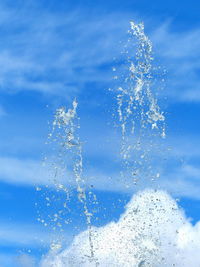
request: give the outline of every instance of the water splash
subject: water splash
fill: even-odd
[[[73,108],[66,111],[63,107],[56,110],[55,119],[53,125],[54,131],[57,126],[62,132],[62,142],[61,144],[63,148],[70,151],[74,156],[73,163],[72,161],[74,177],[75,179],[77,192],[79,201],[83,205],[83,209],[86,220],[89,235],[88,236],[90,251],[90,255],[88,256],[90,261],[91,262],[95,263],[95,266],[98,266],[98,262],[96,258],[95,260],[93,241],[92,236],[93,238],[92,225],[91,220],[92,214],[89,210],[87,201],[87,197],[85,189],[85,181],[83,177],[83,165],[82,148],[82,144],[78,135],[78,131],[80,127],[79,118],[77,114],[77,109],[78,103],[75,98],[73,102]]]
[[[120,87],[118,89],[119,93],[117,97],[118,99],[118,108],[119,118],[122,123],[122,135],[125,140],[126,126],[129,119],[134,119],[129,117],[133,114],[135,116],[134,110],[140,107],[139,113],[141,120],[141,126],[145,128],[145,124],[150,123],[152,128],[158,128],[158,123],[163,121],[166,119],[161,111],[153,94],[151,87],[153,76],[153,64],[152,66],[153,59],[152,44],[148,37],[144,33],[144,23],[135,24],[134,22],[131,22],[131,28],[129,31],[130,36],[135,37],[137,42],[137,47],[136,54],[133,61],[129,55],[128,60],[128,75],[124,78],[125,86],[124,88]],[[132,41],[131,37],[128,42]],[[122,108],[123,104],[124,106],[123,111]],[[164,132],[161,134],[164,135]]]
[[[119,76],[115,76],[116,82],[121,85],[116,87],[117,96],[116,96],[118,108],[117,107],[118,118],[120,125],[122,138],[121,153],[126,169],[130,171],[132,176],[136,176],[135,173],[137,173],[141,166],[147,165],[146,163],[150,157],[150,150],[153,150],[155,136],[165,137],[165,118],[164,114],[160,109],[158,102],[154,94],[156,84],[155,79],[155,68],[153,64],[153,55],[152,44],[150,40],[144,32],[144,24],[142,23],[137,24],[133,22],[130,22],[130,29],[128,32],[129,36],[128,43],[125,47],[125,56],[126,56],[124,68],[119,68],[120,73]],[[134,47],[128,47],[136,44],[135,55],[133,55]],[[116,73],[116,67],[112,70]],[[149,146],[146,146],[146,142],[148,142]],[[136,154],[138,155],[138,159],[136,159]]]
[[[118,119],[120,123],[122,138],[122,142],[121,153],[126,169],[131,172],[131,177],[133,180],[129,178],[130,183],[134,182],[136,185],[142,169],[146,168],[146,172],[150,172],[151,167],[150,162],[151,152],[154,148],[154,137],[165,137],[165,117],[158,104],[152,88],[154,85],[154,74],[152,44],[144,31],[144,26],[142,23],[138,24],[131,22],[131,28],[129,31],[129,38],[128,43],[135,43],[132,39],[136,40],[136,51],[135,56],[126,49],[127,61],[124,71],[120,79],[116,76],[114,77],[121,82],[117,89],[117,109]],[[88,230],[84,234],[84,241],[83,250],[86,245],[86,251],[81,251],[81,264],[83,259],[89,264],[86,266],[98,266],[99,262],[96,255],[100,258],[101,251],[98,246],[98,239],[102,237],[97,234],[92,226],[92,214],[89,210],[88,205],[88,200],[86,192],[86,182],[83,176],[83,167],[82,144],[78,134],[80,127],[80,120],[77,114],[77,108],[78,104],[75,98],[72,105],[72,108],[67,110],[64,107],[57,109],[53,125],[53,133],[57,131],[55,141],[59,142],[59,146],[64,153],[60,153],[64,166],[64,172],[68,166],[73,173],[79,201],[82,206]],[[120,246],[121,242],[123,243],[123,233],[128,231],[128,239],[130,243],[133,241],[130,233],[135,229],[134,240],[134,246],[140,251],[144,251],[142,254],[134,255],[135,259],[131,258],[137,262],[137,266],[151,266],[145,259],[156,259],[159,236],[156,242],[151,234],[151,227],[147,226],[143,222],[137,231],[137,224],[132,227],[127,227],[129,220],[126,225],[121,227],[125,229],[120,237],[115,240],[116,233],[114,233],[114,243],[109,248],[110,252],[116,246]],[[56,179],[58,175],[58,166],[55,166],[54,184],[62,190],[67,191],[63,184],[59,184]],[[136,207],[132,212],[131,219],[140,221],[140,216],[138,216],[140,208]],[[125,243],[123,253],[123,263],[115,266],[122,266],[125,262],[124,258],[129,251]],[[150,241],[145,243],[140,241],[146,236],[150,237]],[[72,157],[71,161],[67,160],[66,151]],[[152,246],[151,240],[155,241],[156,247]],[[154,176],[159,177],[159,173],[156,172]],[[145,250],[144,247],[150,247],[150,249]],[[57,243],[52,246],[57,248]],[[116,73],[116,67],[112,70]],[[69,260],[64,257],[65,262]],[[54,134],[49,134],[51,138]],[[117,229],[110,227],[114,231]],[[144,261],[144,252],[146,251],[145,257]]]

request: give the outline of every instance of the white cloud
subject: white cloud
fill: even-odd
[[[0,77],[1,90],[9,92],[14,92],[24,90],[32,90],[46,93],[69,96],[71,93],[78,92],[83,88],[86,82],[104,82],[112,77],[106,71],[100,70],[102,65],[109,63],[113,61],[113,57],[120,53],[120,48],[119,41],[123,39],[129,24],[128,14],[123,14],[115,13],[103,16],[90,14],[89,18],[86,10],[82,12],[78,11],[72,11],[65,15],[61,14],[57,15],[41,9],[39,13],[33,9],[30,15],[28,9],[27,12],[12,9],[5,9],[5,19],[0,20],[0,24],[2,29],[6,28],[8,33],[4,38],[4,42],[0,47]],[[13,32],[14,28],[9,32],[11,24],[14,24],[18,32],[17,39]],[[11,20],[6,19],[9,12]]]
[[[94,252],[95,261],[99,263],[99,266],[138,266],[161,266],[159,267],[168,266],[186,267],[190,266],[197,267],[200,265],[199,251],[200,247],[200,222],[193,227],[190,222],[185,216],[182,210],[178,207],[176,203],[167,193],[160,191],[151,191],[147,190],[138,193],[133,197],[126,207],[125,211],[121,216],[118,222],[112,222],[103,227],[92,229]],[[90,249],[88,239],[88,230],[76,236],[71,246],[60,252],[50,251],[41,263],[41,267],[63,267],[68,266],[73,267],[86,266],[84,267],[94,266],[94,261],[90,263]]]
[[[127,38],[126,33],[131,19],[138,20],[138,15],[127,13],[97,14],[88,16],[87,10],[77,11],[72,11],[65,15],[61,14],[57,15],[43,10],[38,11],[33,9],[31,13],[26,8],[20,11],[15,9],[2,7],[0,23],[2,29],[6,28],[8,34],[4,37],[4,41],[0,47],[0,78],[1,90],[9,92],[17,92],[23,90],[31,90],[41,92],[45,94],[61,95],[69,98],[72,94],[81,92],[88,82],[97,82],[100,84],[111,80],[112,73],[102,67],[114,62],[113,57],[120,59],[121,53],[123,46],[120,41],[124,42]],[[200,65],[200,58],[199,48],[200,40],[199,35],[200,29],[195,29],[188,31],[173,32],[173,21],[163,23],[158,27],[154,27],[149,33],[153,41],[155,55],[168,71],[167,78],[167,88],[166,93],[175,101],[200,101],[199,78],[198,72]],[[149,19],[145,19],[147,25],[160,25],[160,23]],[[13,28],[9,31],[11,24],[15,26],[18,32],[17,39],[13,32]]]
[[[68,190],[77,188],[73,174],[69,170],[57,168],[57,175],[55,179],[55,171],[54,166],[49,163],[44,167],[40,161],[28,159],[22,159],[7,157],[0,157],[0,163],[1,167],[0,172],[0,181],[12,184],[35,186],[43,186],[47,185],[54,188],[56,183],[65,185],[68,189]],[[154,181],[151,181],[151,177],[144,179],[142,177],[149,174],[144,170],[140,169],[137,186],[141,190],[147,187],[166,190],[175,196],[180,197],[187,197],[193,199],[199,199],[200,197],[199,193],[200,187],[199,181],[200,175],[200,168],[191,164],[179,164],[174,167],[170,165],[176,160],[173,154],[169,158],[169,163],[165,167],[158,164],[154,166],[155,171],[157,167],[160,174],[160,178],[158,178]],[[134,184],[129,172],[124,171],[122,176],[120,175],[119,162],[115,157],[108,153],[108,158],[104,153],[101,155],[96,155],[106,160],[106,166],[96,165],[92,166],[84,166],[84,170],[85,184],[87,188],[91,188],[91,184],[95,190],[111,192],[125,193],[129,195],[133,194],[137,188]],[[57,167],[59,167],[59,162],[57,162]]]
[[[0,180],[9,183],[16,184],[35,185],[39,184],[43,184],[43,185],[48,183],[48,175],[42,167],[42,165],[39,161],[31,160],[23,160],[15,158],[7,157],[0,157],[0,162],[1,166],[0,173]]]
[[[28,224],[22,223],[11,223],[4,221],[5,222],[0,222],[0,245],[3,246],[12,246],[25,247],[30,249],[33,248],[45,246],[48,246],[54,239],[57,233],[51,233],[48,229],[41,225]]]
[[[181,133],[177,135],[175,134],[172,135],[167,138],[168,147],[170,150],[168,149],[168,155],[171,157],[185,158],[189,159],[194,158],[198,159],[198,158],[200,155],[200,149],[199,151],[200,142],[199,137],[197,132],[192,134],[183,134],[181,131]]]
[[[124,42],[127,38],[126,33],[131,19],[138,20],[138,15],[127,13],[114,12],[111,14],[106,14],[102,15],[98,13],[88,14],[88,10],[76,11],[72,11],[64,15],[62,14],[51,13],[41,9],[39,13],[37,9],[29,11],[26,7],[22,10],[7,8],[1,5],[1,12],[2,16],[0,20],[2,31],[6,28],[8,33],[4,35],[4,42],[1,43],[0,50],[0,78],[1,90],[9,92],[17,92],[23,90],[29,90],[38,91],[46,94],[60,95],[68,97],[75,93],[78,94],[88,82],[94,82],[103,83],[111,80],[112,73],[101,67],[113,62],[113,57],[120,59],[120,54],[123,49],[123,46],[120,41]],[[161,23],[152,19],[146,18],[145,20],[147,25],[154,25],[149,34],[153,41],[155,56],[161,61],[168,71],[167,78],[167,88],[166,93],[175,101],[200,101],[199,79],[200,55],[199,49],[200,41],[199,28],[186,31],[181,31],[177,32],[173,31],[173,21]],[[17,32],[17,37],[13,32],[16,28]],[[15,25],[14,29],[11,30],[11,25]],[[157,27],[155,25],[162,25]]]
[[[45,186],[47,185],[51,187],[55,187],[55,183],[60,184],[64,184],[73,188],[74,188],[76,184],[73,178],[73,174],[67,170],[63,170],[58,164],[55,172],[55,164],[51,163],[52,162],[47,162],[43,165],[42,161],[35,160],[29,159],[23,159],[12,157],[0,157],[0,166],[1,164],[0,173],[0,181],[5,182],[9,184],[15,184],[29,186]],[[57,173],[56,178],[55,175],[56,171]]]
[[[156,56],[161,59],[163,64],[167,71],[166,79],[167,83],[167,88],[165,92],[170,98],[174,102],[180,101],[187,102],[199,102],[200,100],[199,78],[200,58],[200,53],[199,49],[200,43],[200,29],[198,28],[186,31],[173,31],[173,21],[164,23],[152,32],[152,37],[153,43],[155,47],[154,51]]]
[[[49,228],[42,225],[40,225],[16,222],[15,223],[11,223],[7,221],[0,221],[0,245],[2,248],[7,247],[13,248],[17,247],[19,249],[11,254],[3,251],[0,254],[0,266],[11,267],[15,266],[18,267],[29,267],[38,266],[37,259],[31,255],[37,248],[38,252],[41,248],[43,250],[50,247],[51,244],[57,240],[61,242],[70,243],[72,239],[72,231],[66,232],[61,233],[57,231],[52,232]],[[27,254],[24,252],[27,251]]]

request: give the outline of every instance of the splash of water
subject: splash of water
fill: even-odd
[[[153,138],[151,139],[147,148],[145,146],[145,137],[160,136],[165,137],[165,129],[164,124],[165,118],[163,113],[158,105],[157,100],[153,93],[152,85],[154,84],[153,79],[153,60],[152,43],[146,35],[144,31],[144,26],[142,23],[138,24],[131,22],[131,28],[129,31],[129,43],[133,42],[133,37],[137,42],[136,55],[129,55],[128,49],[126,54],[128,54],[126,69],[121,79],[121,84],[117,89],[117,113],[121,129],[122,139],[121,155],[127,169],[131,170],[131,174],[135,181],[135,177],[140,175],[138,173],[142,167],[149,171],[150,166],[149,161],[147,164],[147,158],[152,155],[148,152],[153,149]],[[82,145],[78,133],[80,126],[79,118],[77,114],[77,109],[78,103],[74,99],[72,108],[67,110],[64,107],[57,109],[53,126],[53,130],[58,130],[57,139],[60,143],[61,148],[73,155],[72,166],[79,201],[82,205],[88,229],[85,234],[87,237],[87,248],[84,252],[83,258],[87,258],[88,266],[99,265],[96,255],[101,252],[96,244],[98,243],[98,237],[92,225],[92,214],[89,210],[87,196],[85,188],[85,181],[83,177],[83,168]],[[140,243],[141,239],[145,237],[143,234],[145,226],[145,222],[139,231],[135,230],[135,235],[134,246],[142,250]],[[138,256],[137,262],[139,266],[149,266],[143,259]],[[149,259],[156,258],[156,250],[152,249],[148,255]],[[117,247],[123,240],[116,239],[117,244],[112,244]],[[123,257],[129,251],[125,243],[125,249]],[[133,215],[133,219],[139,214],[137,209]],[[135,159],[138,153],[140,159]],[[108,248],[112,251],[112,245]],[[152,245],[147,242],[146,246]],[[145,231],[150,231],[149,227]],[[150,255],[153,251],[155,255]]]
[[[150,161],[150,150],[152,151],[155,144],[153,138],[157,136],[165,137],[165,117],[158,104],[155,96],[154,95],[155,87],[155,81],[154,76],[155,68],[153,64],[153,53],[152,44],[150,40],[144,32],[144,24],[142,23],[137,24],[131,21],[130,26],[128,43],[125,50],[126,60],[125,58],[126,64],[123,71],[119,68],[120,73],[119,76],[114,76],[120,86],[117,86],[116,92],[118,118],[121,130],[122,141],[121,150],[121,154],[124,162],[125,168],[131,172],[130,176],[138,176],[138,171],[141,167],[146,165],[146,169],[150,166],[150,162],[147,164],[148,159]],[[129,45],[131,45],[136,43],[136,51],[134,56],[133,54],[133,48],[129,49]],[[146,141],[150,144],[146,146]],[[138,155],[138,159],[136,159],[136,154]],[[116,68],[112,69],[116,72]]]
[[[53,128],[57,127],[63,132],[62,139],[62,145],[66,150],[70,150],[70,152],[74,154],[73,166],[73,170],[78,196],[79,202],[83,205],[83,209],[86,220],[89,235],[88,236],[90,250],[89,261],[95,263],[95,266],[98,266],[98,262],[96,258],[95,260],[93,241],[92,236],[93,238],[92,225],[91,220],[92,214],[89,210],[87,202],[87,196],[85,190],[85,181],[83,177],[83,165],[82,148],[82,144],[79,137],[77,132],[80,127],[79,118],[77,114],[77,109],[78,103],[75,98],[73,102],[73,108],[66,111],[63,107],[56,110],[55,119],[53,123]]]
[[[158,122],[163,122],[165,118],[159,107],[151,89],[151,85],[153,77],[152,73],[153,69],[152,63],[153,61],[152,48],[152,44],[148,37],[144,33],[144,23],[136,24],[131,21],[131,29],[129,30],[129,34],[135,37],[137,41],[137,47],[136,56],[134,57],[134,61],[128,56],[128,63],[129,67],[127,76],[125,76],[124,81],[124,87],[118,87],[119,94],[117,95],[118,105],[118,109],[119,119],[121,123],[122,133],[122,137],[124,141],[125,139],[127,124],[130,122],[127,120],[132,120],[133,125],[135,119],[133,116],[137,113],[141,119],[140,123],[143,129],[147,123],[151,124],[152,129],[158,128]],[[165,136],[164,128],[162,128],[162,136]],[[132,128],[132,134],[134,131],[134,125]],[[129,39],[129,43],[130,41],[133,39]],[[139,112],[137,112],[139,108]]]

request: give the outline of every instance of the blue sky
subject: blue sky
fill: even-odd
[[[48,184],[48,175],[41,167],[41,162],[44,155],[50,152],[45,144],[55,109],[62,105],[71,106],[72,98],[77,97],[81,122],[80,138],[85,141],[84,150],[86,173],[90,182],[95,183],[96,193],[103,208],[98,212],[102,218],[100,225],[117,218],[123,209],[123,203],[128,201],[132,192],[127,192],[119,182],[110,182],[109,176],[116,181],[119,174],[117,166],[117,154],[120,143],[118,131],[113,127],[112,115],[114,102],[108,88],[114,87],[112,67],[116,64],[114,58],[120,58],[120,54],[127,39],[130,19],[137,22],[144,21],[146,32],[152,41],[156,63],[166,70],[165,87],[160,96],[160,100],[166,113],[167,137],[165,144],[168,161],[167,166],[160,166],[161,171],[160,186],[176,197],[180,198],[180,204],[185,210],[187,215],[195,222],[200,220],[200,165],[199,136],[200,92],[199,88],[200,76],[200,30],[199,13],[200,5],[195,1],[129,1],[65,1],[7,1],[1,0],[0,5],[0,120],[1,127],[0,136],[0,201],[0,265],[6,267],[25,260],[30,262],[39,259],[48,249],[51,231],[37,222],[37,212],[34,202],[39,202],[42,212],[46,212],[44,202],[35,191],[35,186]],[[70,242],[79,211],[77,201],[71,200],[75,210],[71,216],[74,221],[67,230],[66,242]],[[35,238],[39,236],[44,240],[44,246]],[[117,208],[112,208],[114,202]],[[119,197],[123,202],[118,203]]]

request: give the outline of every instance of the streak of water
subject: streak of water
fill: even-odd
[[[155,68],[153,64],[153,57],[152,44],[150,40],[144,32],[144,24],[142,23],[136,24],[132,21],[130,25],[128,45],[126,45],[125,56],[126,54],[126,61],[123,72],[119,67],[119,76],[115,76],[118,85],[116,90],[117,94],[116,96],[118,108],[117,107],[118,118],[121,130],[122,139],[121,154],[125,165],[125,169],[130,171],[132,176],[136,176],[139,169],[141,170],[141,166],[145,166],[150,157],[150,150],[152,151],[155,144],[153,139],[157,136],[165,137],[165,117],[157,102],[158,102],[154,94],[155,88],[154,74]],[[136,51],[134,56],[133,54],[133,49],[128,47],[134,43],[136,46]],[[147,169],[150,165],[150,161],[148,164]],[[114,68],[115,74],[116,72],[116,68]]]
[[[152,159],[152,152],[155,148],[154,137],[165,137],[165,117],[158,104],[154,92],[154,74],[152,44],[144,31],[144,26],[142,23],[138,24],[131,22],[131,26],[129,32],[129,38],[128,43],[134,42],[136,46],[135,56],[127,47],[127,63],[125,66],[125,71],[119,80],[120,84],[117,88],[116,92],[118,121],[120,125],[122,138],[121,154],[124,164],[126,170],[131,173],[131,177],[126,171],[125,175],[128,176],[129,182],[137,184],[137,180],[143,175],[142,170],[149,172],[152,170],[151,157]],[[64,151],[65,157],[60,153],[65,169],[70,166],[74,179],[77,191],[78,199],[82,206],[87,226],[88,240],[90,255],[83,255],[90,261],[91,265],[98,266],[99,264],[95,256],[96,247],[94,245],[98,238],[97,234],[95,234],[92,225],[92,214],[89,209],[88,204],[88,198],[86,192],[86,182],[83,176],[83,168],[82,145],[79,135],[80,120],[77,114],[77,109],[78,103],[74,99],[72,108],[67,110],[64,107],[57,109],[53,125],[53,132],[57,131],[55,140],[59,142],[60,149]],[[135,234],[134,245],[142,251],[144,241],[141,246],[141,240],[147,236],[146,231],[151,233],[151,223],[147,227],[146,222],[140,225],[141,229],[135,229]],[[138,266],[151,266],[145,259],[153,259],[157,254],[157,249],[153,247],[151,242],[144,244],[151,247],[151,251],[141,257],[136,255]],[[132,218],[137,218],[138,208],[133,211]],[[66,156],[66,151],[72,156],[70,162]],[[154,174],[150,173],[149,175],[159,177],[159,173]],[[153,242],[157,245],[159,238]],[[116,67],[112,70],[116,72]],[[57,166],[55,176],[57,176]],[[152,200],[152,205],[156,204]],[[150,234],[152,241],[154,239]],[[131,238],[129,242],[133,242]],[[154,255],[150,255],[153,251]],[[57,186],[56,178],[55,185]],[[138,222],[140,217],[138,215]]]
[[[92,237],[93,233],[92,232],[92,228],[91,219],[92,215],[89,211],[87,200],[87,196],[85,190],[85,181],[83,177],[83,165],[82,148],[82,144],[79,137],[78,133],[78,129],[80,128],[79,118],[77,114],[77,109],[78,103],[75,98],[73,102],[73,108],[66,111],[63,107],[56,110],[55,119],[53,123],[53,128],[58,127],[62,132],[62,141],[61,145],[67,150],[74,154],[73,167],[73,171],[79,200],[83,207],[84,212],[89,235],[88,236],[89,239],[90,253],[89,257],[91,262],[94,262],[95,266],[98,266],[98,261],[95,259],[93,242]]]

